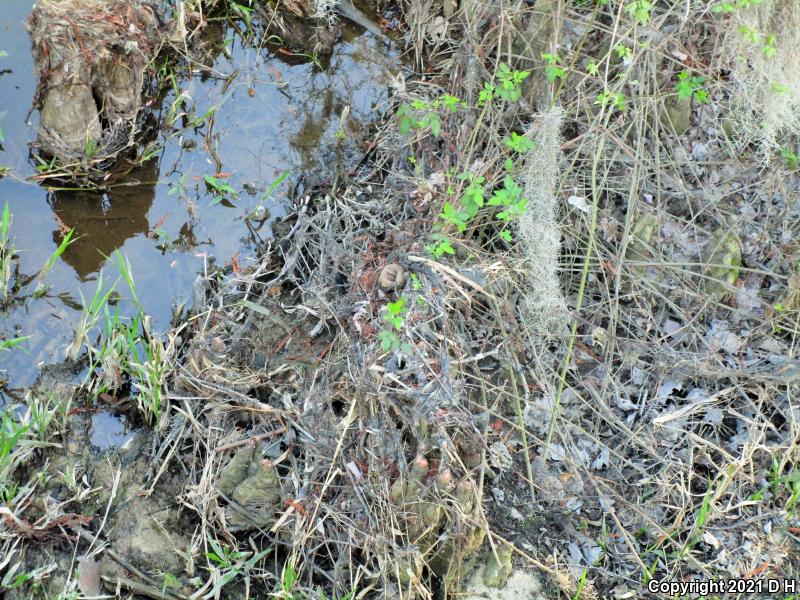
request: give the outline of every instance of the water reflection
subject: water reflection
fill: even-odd
[[[106,284],[118,277],[105,258],[119,249],[130,263],[139,296],[157,331],[168,325],[174,303],[191,302],[192,282],[213,257],[220,266],[236,255],[243,266],[255,250],[242,245],[255,228],[257,235],[268,238],[270,221],[285,214],[285,194],[300,180],[312,183],[311,171],[324,180],[358,156],[361,124],[376,116],[376,108],[388,97],[386,70],[396,68],[396,58],[382,41],[348,27],[323,70],[299,56],[289,57],[248,41],[227,24],[216,20],[203,35],[200,63],[164,63],[174,70],[175,87],[150,102],[146,137],[159,145],[153,160],[133,169],[121,162],[104,183],[108,191],[49,190],[33,183],[37,164],[30,162],[28,143],[36,138],[37,114],[27,115],[36,86],[28,36],[23,25],[34,0],[1,0],[0,29],[6,35],[0,49],[10,53],[0,61],[0,123],[7,137],[0,151],[0,163],[10,166],[12,175],[0,180],[0,208],[8,201],[23,274],[35,275],[61,241],[64,229],[76,228],[76,239],[47,276],[48,293],[39,300],[26,296],[0,317],[0,336],[28,335],[27,352],[0,352],[0,381],[7,377],[10,387],[21,389],[36,378],[37,364],[60,362],[81,312],[81,297],[92,298],[102,270]],[[214,107],[213,118],[195,126],[179,117],[172,128],[166,118],[180,93],[191,98],[179,110],[194,111],[193,119]],[[215,175],[238,192],[218,204],[204,182],[204,175]],[[274,191],[270,185],[286,170],[291,174]],[[339,122],[347,106],[350,118]]]
[[[152,160],[128,173],[129,182],[112,187],[108,192],[84,191],[53,191],[48,194],[47,202],[56,216],[57,223],[62,225],[53,234],[53,241],[57,246],[63,237],[63,227],[76,229],[75,240],[67,249],[62,257],[77,273],[82,282],[101,269],[107,259],[114,251],[122,248],[126,240],[140,234],[147,235],[150,230],[148,215],[154,201],[159,169],[157,160]]]

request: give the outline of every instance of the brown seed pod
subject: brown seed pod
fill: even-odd
[[[406,274],[403,268],[398,264],[391,263],[385,266],[382,270],[378,278],[378,284],[381,289],[386,290],[398,290],[404,287],[406,280]]]

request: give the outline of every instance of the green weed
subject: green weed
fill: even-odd
[[[606,89],[598,94],[595,103],[605,108],[608,104],[612,104],[615,108],[621,112],[624,112],[627,108],[625,95],[619,92],[612,92]]]
[[[397,112],[398,126],[399,132],[403,135],[407,135],[411,129],[420,130],[430,129],[431,133],[437,137],[441,134],[441,120],[439,115],[436,111],[439,105],[439,100],[432,102],[427,102],[420,100],[414,100],[411,104],[406,103],[400,106]]]
[[[238,194],[235,189],[215,176],[206,174],[204,176],[204,180],[207,185],[215,194],[211,201],[211,205],[219,204],[227,196],[231,196],[236,197]]]
[[[512,101],[518,101],[521,97],[521,86],[523,81],[529,76],[530,72],[512,69],[505,63],[501,63],[498,68],[497,78],[500,82],[499,86],[495,88],[495,94],[503,100]]]
[[[733,12],[742,9],[747,9],[762,3],[764,0],[745,0],[729,1],[725,0],[719,2],[711,8],[712,12],[724,14]]]
[[[289,175],[292,172],[288,170],[283,170],[279,175],[272,183],[263,195],[262,198],[265,199],[271,199],[273,193],[280,185]]]
[[[0,299],[3,305],[8,305],[10,294],[13,288],[12,279],[14,258],[16,250],[14,245],[14,241],[10,236],[11,218],[9,210],[9,206],[6,202],[0,221]]]
[[[692,76],[688,71],[684,70],[678,74],[678,81],[674,87],[679,99],[694,99],[701,103],[708,103],[708,92],[702,88],[706,78],[702,76]]]
[[[87,135],[87,140],[86,138],[85,144],[84,153],[87,159],[89,160],[93,159],[96,154],[98,149],[96,143],[92,138]]]
[[[456,251],[451,242],[447,237],[440,233],[433,233],[430,237],[433,243],[427,246],[426,245],[426,250],[431,254],[438,259],[443,257],[445,255],[455,255]]]
[[[236,578],[243,576],[248,584],[250,573],[257,563],[270,552],[271,547],[256,553],[239,551],[222,546],[213,538],[208,541],[212,548],[212,552],[208,552],[204,555],[215,565],[212,569],[218,571],[220,576],[216,578],[213,588],[202,598],[207,599],[218,598],[222,589]]]
[[[496,218],[502,223],[504,227],[507,227],[513,219],[520,217],[525,212],[527,205],[527,201],[522,197],[523,189],[516,183],[512,177],[506,176],[503,182],[503,187],[496,189],[488,202],[488,206],[498,207],[502,209],[496,214]],[[504,228],[500,233],[501,238],[509,242],[512,240],[511,232]]]
[[[626,61],[631,59],[633,53],[632,49],[626,46],[618,45],[614,47],[614,50],[620,60]]]
[[[549,83],[553,83],[558,79],[566,77],[567,73],[566,69],[557,65],[562,62],[561,61],[557,54],[544,53],[540,56],[546,61],[545,72],[546,78]]]
[[[625,12],[630,16],[638,23],[644,25],[649,24],[653,7],[653,2],[650,0],[630,0],[625,6]]]
[[[503,141],[504,145],[511,150],[519,154],[524,154],[531,150],[535,146],[535,142],[523,136],[521,136],[515,132],[511,132],[509,136],[505,137]]]
[[[21,336],[23,337],[9,338],[11,339],[0,340],[0,351],[5,351],[10,350],[19,346],[26,340],[30,338],[30,336]]]
[[[798,156],[795,151],[787,147],[785,147],[780,149],[780,156],[785,162],[788,169],[792,171],[796,170],[798,166]],[[777,304],[776,307],[777,310]]]
[[[75,232],[75,228],[69,230],[53,253],[49,257],[37,276],[38,282],[37,287],[34,293],[34,297],[38,297],[44,294],[47,290],[44,280],[50,272],[59,258],[63,255],[69,245],[73,242],[72,238]]]
[[[391,329],[385,329],[378,332],[378,337],[382,351],[387,352],[399,350],[408,355],[413,354],[413,348],[408,342],[402,342],[395,332],[401,330],[405,322],[405,315],[408,310],[407,302],[407,297],[401,297],[394,302],[389,302],[386,308],[386,312],[383,316],[384,322],[385,320]]]

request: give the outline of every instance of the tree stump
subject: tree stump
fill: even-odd
[[[65,160],[108,156],[126,145],[133,128],[140,106],[145,69],[156,53],[160,38],[153,8],[142,0],[38,0],[27,22],[31,36],[38,87],[35,105],[40,111],[38,146],[44,154]]]

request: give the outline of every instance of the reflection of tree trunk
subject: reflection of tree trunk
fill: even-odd
[[[75,241],[69,246],[62,257],[65,262],[74,268],[82,281],[100,269],[108,256],[123,245],[127,239],[140,235],[146,235],[149,230],[148,213],[153,203],[159,170],[158,161],[152,160],[128,174],[127,178],[143,182],[136,186],[120,185],[105,193],[85,191],[59,191],[50,193],[48,201],[60,221],[68,227],[76,229]],[[53,235],[56,243],[60,243],[61,235],[57,230]]]
[[[141,0],[38,0],[27,22],[31,33],[38,84],[37,106],[41,109],[39,144],[46,153],[62,158],[97,155],[125,145],[126,137],[139,109],[145,68],[154,56],[159,38],[153,9]]]

